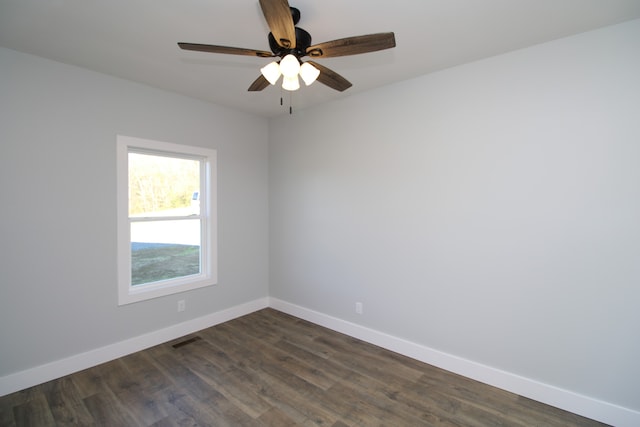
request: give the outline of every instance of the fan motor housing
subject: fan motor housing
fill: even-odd
[[[305,30],[299,27],[295,27],[296,47],[292,49],[286,47],[280,46],[271,32],[268,35],[268,40],[270,48],[275,55],[282,57],[286,56],[288,54],[292,54],[298,58],[298,59],[306,55],[306,51],[309,46],[311,46],[311,35]],[[301,16],[299,9],[294,7],[290,7],[293,22],[295,26],[299,21]]]
[[[292,49],[280,46],[271,32],[268,35],[268,40],[270,48],[275,55],[283,57],[288,54],[292,54],[299,58],[305,56],[307,48],[311,45],[311,35],[305,30],[295,26],[296,43],[296,47]]]

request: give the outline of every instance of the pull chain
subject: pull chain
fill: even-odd
[[[292,93],[291,91],[287,91],[289,92],[289,114],[291,115],[293,110],[292,107]],[[284,105],[283,100],[284,96],[283,95],[283,91],[281,88],[280,105],[282,106]]]

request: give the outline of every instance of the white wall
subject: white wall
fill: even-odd
[[[640,412],[640,54],[640,21],[633,21],[439,72],[270,121],[270,294],[274,298],[561,389]],[[364,303],[364,315],[354,314],[355,301]]]
[[[5,49],[0,49],[0,276],[0,377],[166,328],[268,296],[268,148],[266,120],[152,88]],[[117,303],[116,272],[116,134],[218,149],[219,245],[219,282],[217,286],[119,307]],[[186,299],[187,311],[177,313],[177,299]]]

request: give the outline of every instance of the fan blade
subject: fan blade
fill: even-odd
[[[347,89],[353,85],[350,82],[340,75],[332,70],[317,63],[312,61],[306,61],[318,69],[320,73],[317,79],[319,82],[324,84],[332,88],[341,92]]]
[[[247,56],[268,57],[274,57],[273,53],[265,51],[241,48],[221,46],[211,45],[206,44],[184,43],[180,42],[178,44],[181,49],[187,50],[226,54],[241,55]]]
[[[381,33],[359,36],[345,38],[322,43],[311,46],[305,52],[312,57],[321,57],[326,58],[359,54],[392,48],[396,46],[395,41],[395,37],[393,32]]]
[[[263,76],[261,74],[250,86],[247,91],[260,91],[264,89],[270,85],[269,81]]]
[[[279,46],[289,49],[295,48],[296,44],[295,28],[289,5],[287,0],[259,0],[260,5],[270,30]]]

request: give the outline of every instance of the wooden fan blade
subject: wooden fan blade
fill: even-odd
[[[269,81],[262,75],[260,75],[250,86],[247,91],[261,91],[270,85]]]
[[[186,43],[180,42],[178,44],[181,49],[188,50],[215,53],[262,57],[274,57],[273,53],[265,51],[241,48],[220,46],[204,44]]]
[[[394,32],[380,33],[345,38],[322,43],[311,46],[306,50],[307,55],[314,57],[321,57],[326,58],[359,54],[392,48],[396,46]]]
[[[315,67],[321,72],[316,80],[332,88],[341,92],[347,89],[353,85],[350,82],[340,75],[332,70],[317,63],[312,61],[306,61]]]
[[[289,5],[287,0],[259,0],[260,5],[268,25],[278,45],[284,48],[291,49],[295,48],[296,44],[295,28]]]

